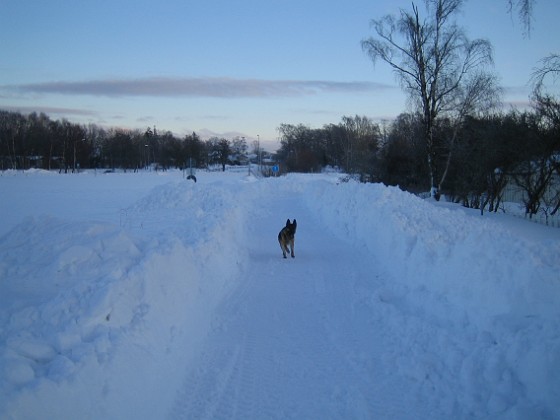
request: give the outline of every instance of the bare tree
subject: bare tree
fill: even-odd
[[[223,138],[221,138],[218,142],[218,147],[217,149],[219,162],[222,166],[222,171],[225,172],[226,164],[227,164],[230,153],[230,143],[227,139]]]
[[[492,64],[492,48],[488,41],[480,39],[470,41],[452,18],[461,8],[463,0],[425,0],[427,20],[421,19],[418,7],[413,3],[411,12],[400,9],[400,17],[388,15],[371,23],[376,36],[361,41],[363,50],[368,53],[374,63],[379,59],[391,66],[420,113],[424,132],[431,190],[432,196],[439,200],[441,184],[445,178],[450,161],[450,153],[442,157],[441,139],[436,138],[437,125],[440,119],[451,121],[458,127],[465,115],[470,113],[485,100],[496,98],[493,94],[494,78],[484,72],[486,66]],[[452,151],[456,135],[447,141],[448,151]]]
[[[524,26],[525,33],[529,36],[531,31],[531,27],[533,12],[533,7],[537,0],[508,0],[509,13],[513,14],[516,9],[518,16],[520,20]]]
[[[364,116],[357,115],[353,117],[343,116],[341,126],[344,133],[344,142],[346,158],[345,169],[348,173],[359,174],[361,178],[372,177],[374,169],[374,161],[376,153],[379,147],[380,131],[379,126],[370,119]]]
[[[560,77],[560,54],[553,53],[546,57],[540,60],[540,66],[535,69],[532,74],[531,81],[534,87],[537,94],[540,94],[540,90],[541,91],[546,78],[549,76],[551,77],[553,82],[557,82]]]

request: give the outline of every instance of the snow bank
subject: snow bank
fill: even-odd
[[[208,185],[203,188],[191,182],[177,182],[164,185],[119,213],[119,224],[96,222],[69,222],[51,216],[27,218],[0,239],[0,378],[0,417],[37,418],[101,418],[106,417],[131,418],[139,414],[144,418],[161,418],[170,405],[178,386],[176,370],[182,370],[210,325],[213,308],[235,285],[232,281],[246,262],[240,229],[244,215],[229,188]],[[146,399],[146,389],[153,389],[158,399]]]
[[[423,200],[396,188],[375,184],[350,183],[341,185],[326,182],[312,185],[308,195],[308,205],[341,235],[368,248],[378,256],[397,281],[404,280],[408,289],[418,291],[427,290],[447,299],[451,305],[466,311],[465,316],[476,318],[478,323],[485,323],[489,318],[514,312],[523,316],[539,316],[550,318],[560,314],[557,299],[560,293],[560,241],[535,242],[514,234],[505,227],[489,218],[472,219],[459,212],[440,207],[434,202]]]
[[[435,202],[423,200],[398,189],[377,184],[336,183],[331,180],[308,185],[307,204],[329,226],[345,239],[366,248],[379,259],[395,283],[394,287],[381,293],[381,299],[404,301],[411,311],[433,319],[434,323],[464,331],[465,339],[472,342],[472,351],[456,370],[467,394],[482,395],[498,382],[504,387],[494,401],[488,402],[495,412],[507,406],[516,394],[527,393],[530,406],[518,407],[516,414],[521,418],[554,416],[548,411],[534,411],[530,404],[541,401],[545,407],[555,407],[560,399],[560,384],[556,374],[560,369],[560,341],[558,337],[558,322],[560,318],[560,240],[536,241],[519,235],[488,217],[467,217],[460,211],[447,209]],[[450,353],[448,363],[451,368],[457,362]],[[296,176],[291,182],[300,183]]]
[[[560,240],[524,235],[491,217],[466,217],[463,212],[380,185],[339,182],[337,175],[302,176],[292,175],[275,179],[258,179],[239,174],[203,174],[197,184],[183,179],[180,173],[83,175],[72,177],[32,172],[3,178],[0,184],[2,223],[0,227],[0,418],[162,418],[168,413],[190,363],[209,333],[222,327],[213,324],[216,306],[233,294],[251,268],[252,260],[269,254],[248,255],[247,241],[259,234],[250,223],[257,213],[267,227],[269,218],[300,217],[292,212],[297,209],[318,220],[315,230],[328,229],[348,245],[339,252],[352,252],[356,244],[379,261],[381,276],[356,282],[362,289],[353,292],[374,319],[362,320],[361,325],[377,325],[377,336],[391,342],[392,353],[377,349],[387,371],[418,384],[418,395],[436,402],[441,411],[464,417],[519,418],[554,418],[559,416],[560,324]],[[317,247],[301,225],[299,246]],[[369,272],[372,262],[365,262],[363,267],[348,267],[348,275]],[[314,272],[304,269],[306,281],[320,285],[326,278],[313,278]],[[303,249],[295,263],[305,265],[300,255],[312,255],[313,249]],[[271,232],[273,252],[280,252]],[[340,309],[352,306],[354,302],[341,302]]]

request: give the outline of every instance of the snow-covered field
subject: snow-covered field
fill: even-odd
[[[275,179],[255,179],[244,173],[197,173],[198,184],[183,178],[180,172],[58,174],[34,171],[2,174],[0,181],[0,419],[205,419],[349,419],[451,419],[478,418],[507,419],[560,419],[560,231],[501,214],[484,214],[451,205],[422,200],[397,189],[377,185],[339,182],[338,175],[292,175]],[[296,259],[283,259],[276,237],[287,218],[297,218]]]

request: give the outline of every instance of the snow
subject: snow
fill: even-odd
[[[42,171],[3,172],[0,183],[0,419],[69,418],[213,418],[337,418],[446,419],[451,418],[560,419],[560,231],[501,214],[485,214],[416,197],[385,185],[342,182],[338,174],[292,175],[259,180],[243,172],[197,173],[197,183],[184,179],[182,172],[100,173],[61,174]],[[294,259],[283,259],[276,237],[288,217],[298,221]]]

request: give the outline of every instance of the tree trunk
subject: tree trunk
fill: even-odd
[[[440,200],[440,186],[438,182],[439,176],[438,177],[437,160],[437,154],[435,150],[433,139],[433,131],[432,120],[427,117],[429,120],[425,122],[425,137],[427,152],[430,186],[430,191],[431,197],[438,201]]]

